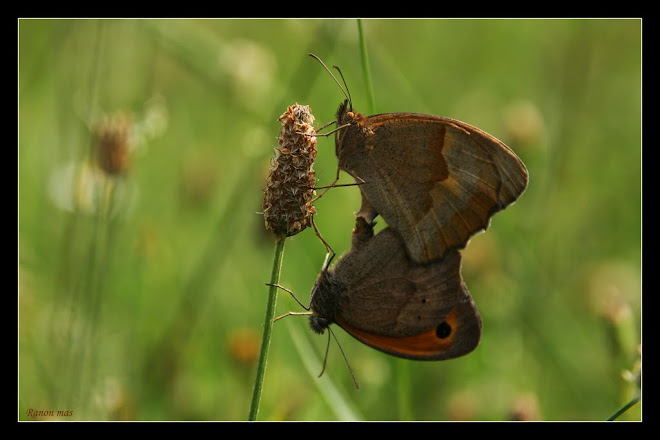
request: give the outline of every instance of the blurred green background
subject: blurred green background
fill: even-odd
[[[515,150],[530,170],[530,184],[517,203],[494,217],[489,231],[475,236],[464,252],[463,275],[485,322],[481,345],[466,357],[443,362],[415,362],[396,359],[366,347],[335,326],[335,332],[361,386],[357,391],[340,352],[333,341],[324,375],[318,379],[327,339],[311,333],[305,317],[291,317],[275,323],[259,416],[261,420],[605,420],[638,393],[641,322],[641,20],[362,20],[375,101],[373,110],[367,96],[356,20],[34,20],[19,20],[19,265],[19,368],[18,415],[20,420],[247,420],[250,405],[274,251],[273,237],[265,230],[260,213],[266,174],[280,128],[278,117],[293,103],[309,104],[319,126],[331,120],[344,95],[308,51],[342,69],[358,112],[423,112],[460,119],[493,134]],[[287,241],[280,282],[306,301],[325,255],[324,248],[310,228]],[[316,203],[316,222],[326,239],[340,255],[349,248],[354,213],[360,206],[357,188],[334,188]],[[132,117],[120,174],[107,174],[95,164],[93,129],[99,120],[122,113]],[[333,138],[319,138],[315,168],[320,185],[331,183],[336,171]],[[276,314],[302,310],[289,295],[280,291]],[[641,420],[640,403],[619,420]],[[27,411],[55,411],[30,418]]]

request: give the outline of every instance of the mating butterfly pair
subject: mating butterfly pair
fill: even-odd
[[[312,290],[310,323],[314,331],[321,333],[334,322],[365,344],[394,356],[420,360],[444,360],[467,354],[478,346],[481,336],[481,318],[461,275],[461,251],[475,233],[487,228],[493,215],[517,200],[527,186],[528,172],[522,161],[502,142],[473,126],[453,119],[423,114],[393,113],[366,116],[354,111],[349,95],[337,110],[335,140],[338,168],[356,178],[362,197],[362,206],[357,215],[351,249],[331,267],[324,266]],[[373,221],[379,214],[389,226],[374,235]]]

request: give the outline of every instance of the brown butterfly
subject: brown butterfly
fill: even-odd
[[[379,213],[388,225],[400,234],[412,259],[418,262],[428,262],[440,259],[451,249],[462,249],[474,234],[488,227],[492,216],[512,203],[522,194],[528,184],[528,172],[522,161],[503,143],[482,130],[460,121],[444,117],[413,113],[390,113],[365,116],[353,110],[349,94],[345,91],[347,98],[339,107],[336,116],[335,144],[339,170],[343,170],[355,178],[360,185],[362,204],[359,215],[371,222]],[[324,65],[318,57],[311,55]]]
[[[459,251],[451,250],[442,260],[427,264],[416,263],[411,260],[398,233],[387,227],[374,236],[372,224],[367,224],[363,218],[357,217],[350,251],[343,255],[332,267],[321,272],[312,290],[310,308],[309,317],[311,328],[320,335],[334,322],[355,338],[376,349],[398,357],[419,360],[444,360],[464,355],[478,347],[481,335],[481,318],[460,273],[461,257]]]

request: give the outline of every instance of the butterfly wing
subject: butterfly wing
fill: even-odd
[[[339,306],[340,311],[335,317],[336,322],[350,334],[367,345],[395,356],[423,360],[436,360],[453,358],[470,352],[479,344],[481,333],[481,319],[467,289],[463,283],[460,274],[460,254],[456,251],[450,252],[444,260],[428,264],[418,264],[411,261],[398,234],[390,228],[386,228],[336,264],[332,271],[346,289]]]
[[[528,174],[524,164],[507,146],[481,130],[456,120],[429,115],[405,113],[395,113],[363,117],[337,137],[337,150],[340,168],[364,182],[360,187],[363,197],[362,215],[370,220],[379,213],[388,224],[400,233],[411,257],[418,262],[428,262],[441,259],[448,250],[463,248],[475,233],[488,227],[491,216],[515,201],[527,186]]]

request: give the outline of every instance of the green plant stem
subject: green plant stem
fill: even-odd
[[[284,247],[286,236],[279,236],[276,241],[275,253],[271,277],[270,286],[263,331],[261,347],[251,405],[249,416],[249,420],[253,421],[257,420],[266,367],[269,348],[276,305],[278,290],[274,285],[279,283],[283,256]]]
[[[615,420],[633,406],[640,401],[640,396],[636,396],[629,402],[608,418],[608,421],[613,421]]]
[[[396,376],[397,382],[398,404],[399,420],[404,421],[409,421],[413,420],[413,415],[411,397],[411,381],[409,365],[410,365],[409,361],[404,359],[396,359]]]
[[[368,99],[369,109],[369,114],[375,114],[375,98],[372,84],[366,44],[366,38],[365,40],[362,24],[362,22],[359,18],[357,21],[362,63],[363,70],[366,90]]]

